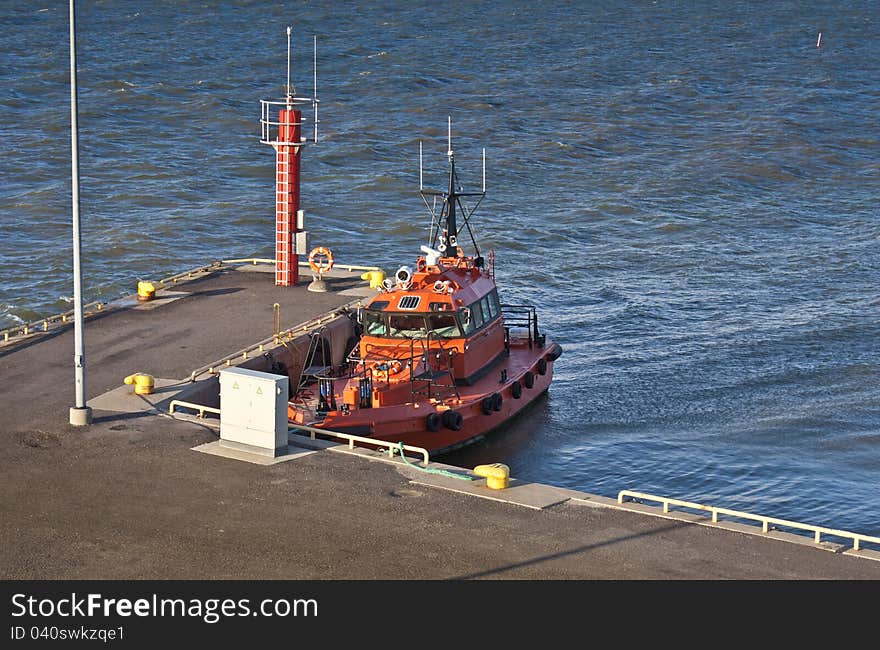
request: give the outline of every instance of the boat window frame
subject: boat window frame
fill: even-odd
[[[412,339],[425,338],[428,332],[427,325],[427,320],[424,313],[420,312],[387,312],[387,338],[400,339]],[[417,330],[412,328],[395,328],[392,324],[393,319],[404,319],[421,320],[423,326]],[[421,331],[422,335],[416,334],[391,334],[393,328],[400,332],[414,332]]]
[[[500,299],[497,292],[497,289],[494,289],[486,295],[489,297],[489,302],[491,315],[492,319],[496,318],[501,312]]]
[[[494,289],[469,305],[458,310],[462,314],[461,323],[464,336],[469,337],[490,325],[501,315],[500,300],[497,294],[497,290]],[[480,317],[480,325],[474,325],[477,319],[473,318],[475,314]],[[485,314],[484,308],[488,310],[489,318],[482,318]],[[492,313],[492,305],[496,305],[495,314]]]
[[[456,311],[422,312],[392,311],[388,312],[380,311],[375,311],[365,308],[362,312],[362,322],[364,329],[364,335],[374,337],[399,340],[426,339],[430,336],[445,339],[463,338],[464,334],[460,319]],[[418,330],[393,328],[392,320],[396,318],[419,319],[424,327]],[[441,318],[452,318],[453,324],[445,325],[443,329],[454,327],[455,331],[451,334],[444,334],[432,327],[432,320]],[[381,323],[383,327],[382,333],[370,330],[371,321],[375,323]],[[392,328],[399,332],[420,332],[416,334],[392,333]]]
[[[432,333],[438,338],[447,339],[462,338],[463,334],[461,324],[457,315],[454,311],[439,311],[426,314],[426,320],[429,327],[428,332]],[[453,335],[441,334],[436,327],[432,327],[431,320],[437,318],[451,318],[454,325],[446,325],[443,329],[454,327],[456,333]]]
[[[389,328],[387,314],[387,312],[371,310],[366,308],[361,310],[361,318],[364,334],[370,336],[378,336],[382,337],[386,336]],[[370,324],[371,317],[375,317],[375,323],[382,324],[383,332],[370,331]]]
[[[492,319],[491,311],[490,307],[488,294],[480,299],[479,303],[483,318],[484,324],[488,324]]]

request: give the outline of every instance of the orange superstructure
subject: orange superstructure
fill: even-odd
[[[561,347],[540,333],[534,306],[501,304],[492,266],[481,255],[468,224],[473,211],[467,212],[459,201],[462,196],[483,196],[485,192],[467,194],[459,191],[451,145],[449,149],[450,177],[448,192],[421,191],[423,195],[439,196],[442,200],[441,214],[434,216],[430,246],[423,246],[414,268],[402,265],[358,314],[359,338],[343,367],[331,368],[317,377],[317,390],[295,395],[289,406],[289,419],[295,423],[423,447],[436,454],[474,441],[511,418],[550,386],[554,362],[561,353]],[[473,242],[475,253],[467,256],[458,241],[463,230],[457,226],[459,214]]]

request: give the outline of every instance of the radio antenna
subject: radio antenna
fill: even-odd
[[[453,152],[451,142],[451,116],[448,116],[448,149],[447,156],[452,160]]]
[[[290,78],[291,74],[291,28],[289,25],[286,30],[287,36],[287,92],[286,94],[288,99],[292,98]]]
[[[314,142],[318,143],[318,110],[317,87],[317,36],[313,34],[313,107],[314,129]]]

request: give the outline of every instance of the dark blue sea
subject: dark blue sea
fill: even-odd
[[[542,326],[564,347],[549,394],[504,432],[446,459],[457,464],[505,461],[514,476],[609,496],[632,489],[880,536],[880,3],[870,0],[748,2],[663,0],[553,2],[130,2],[82,0],[77,4],[84,299],[105,300],[134,291],[137,279],[162,277],[212,260],[273,255],[273,151],[259,142],[260,99],[282,96],[286,77],[286,26],[293,26],[293,81],[298,94],[312,94],[312,37],[317,35],[321,141],[304,152],[303,201],[311,244],[331,246],[338,261],[394,268],[414,261],[431,223],[418,191],[418,142],[425,143],[425,184],[440,186],[445,170],[447,116],[451,116],[457,165],[465,190],[480,189],[482,147],[486,147],[488,195],[471,222],[485,251],[494,248],[503,301],[538,304]],[[1,1],[0,18],[0,328],[69,309],[72,294],[67,1]]]

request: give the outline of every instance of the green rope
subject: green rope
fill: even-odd
[[[424,472],[441,475],[461,480],[470,481],[475,479],[473,477],[453,472],[447,470],[424,467],[415,464],[409,461],[405,455],[402,440],[398,444],[398,450],[403,461],[409,466]]]

